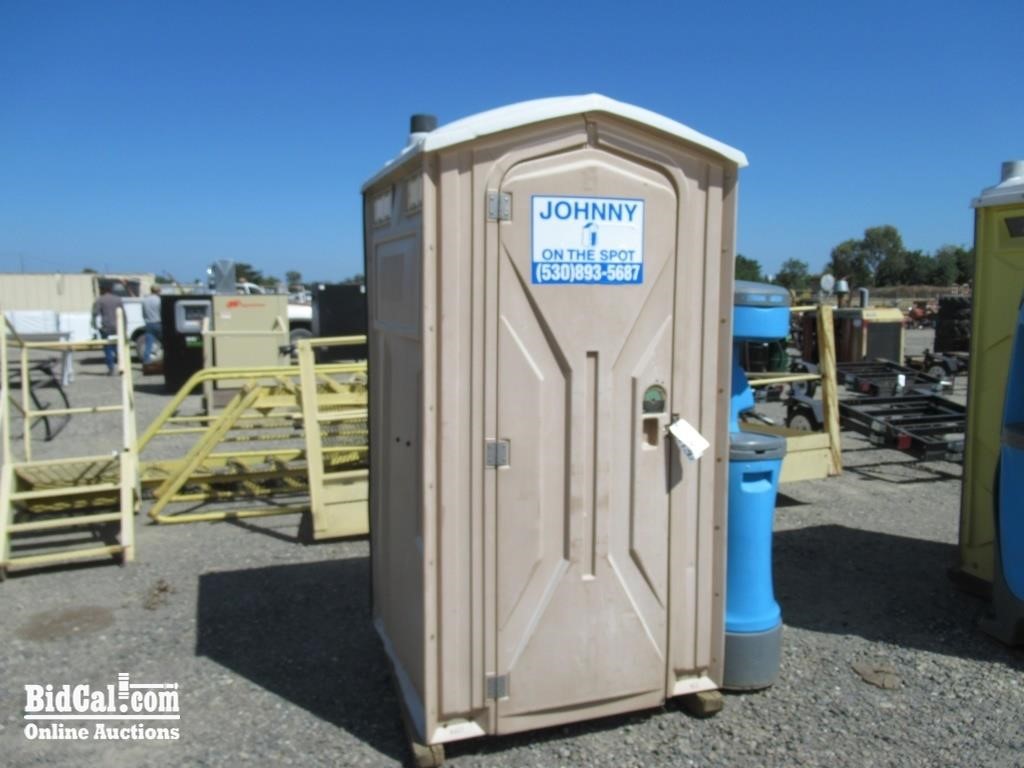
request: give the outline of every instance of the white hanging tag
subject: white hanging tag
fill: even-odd
[[[669,427],[669,431],[675,440],[680,450],[689,460],[694,461],[699,460],[710,444],[697,430],[684,419],[679,419]]]

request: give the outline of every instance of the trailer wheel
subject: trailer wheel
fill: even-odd
[[[820,426],[812,413],[807,408],[800,408],[789,415],[786,421],[786,426],[791,429],[806,432],[820,431]]]
[[[294,344],[301,339],[313,338],[313,334],[311,330],[306,328],[299,327],[291,330],[289,336],[290,342]]]
[[[140,364],[143,360],[145,345],[145,331],[136,335],[132,340],[137,358]],[[163,350],[161,340],[155,337],[151,352],[151,360],[157,360],[163,358]]]
[[[946,380],[950,374],[948,369],[943,363],[933,363],[926,371],[927,375],[942,380]]]

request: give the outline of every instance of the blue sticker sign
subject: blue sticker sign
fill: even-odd
[[[643,282],[643,242],[645,201],[640,199],[573,196],[538,196],[531,197],[531,214],[532,284],[589,284],[618,285],[639,284]]]

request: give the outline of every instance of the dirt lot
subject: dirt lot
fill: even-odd
[[[383,653],[369,623],[368,547],[365,540],[309,545],[297,541],[298,519],[285,516],[254,523],[137,527],[138,561],[125,567],[99,564],[13,575],[0,589],[0,753],[8,766],[398,765],[408,756]],[[725,711],[708,721],[689,718],[677,706],[536,733],[464,742],[448,748],[452,766],[667,765],[737,766],[1024,765],[1024,651],[1004,648],[974,628],[985,604],[954,589],[945,572],[956,560],[961,468],[946,462],[921,463],[846,434],[842,477],[783,486],[776,515],[775,560],[776,591],[786,625],[781,679],[762,693],[726,696]],[[181,704],[180,739],[160,741],[51,741],[25,737],[25,684],[116,684],[118,672],[129,672],[134,680],[178,683]],[[118,386],[97,361],[79,361],[71,395],[75,404],[107,402]],[[117,422],[73,420],[62,437],[62,450],[101,451]],[[140,377],[135,369],[140,429],[166,401],[159,380]],[[869,684],[852,668],[856,663],[889,669],[886,688]],[[912,332],[907,352],[928,345],[927,332]]]

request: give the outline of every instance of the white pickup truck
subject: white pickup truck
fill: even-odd
[[[295,303],[290,300],[287,307],[290,337],[292,342],[302,338],[312,337],[312,305],[304,303]],[[266,295],[266,291],[262,286],[245,281],[235,283],[237,293],[245,295]]]
[[[134,296],[124,296],[122,300],[126,324],[126,335],[139,360],[142,360],[145,338],[145,326],[142,313],[142,299]],[[312,305],[288,302],[287,308],[290,336],[292,342],[302,338],[312,337]],[[253,283],[239,282],[236,286],[236,292],[245,295],[265,295],[266,291],[263,287]],[[162,350],[157,341],[154,351],[154,357],[162,357]]]

